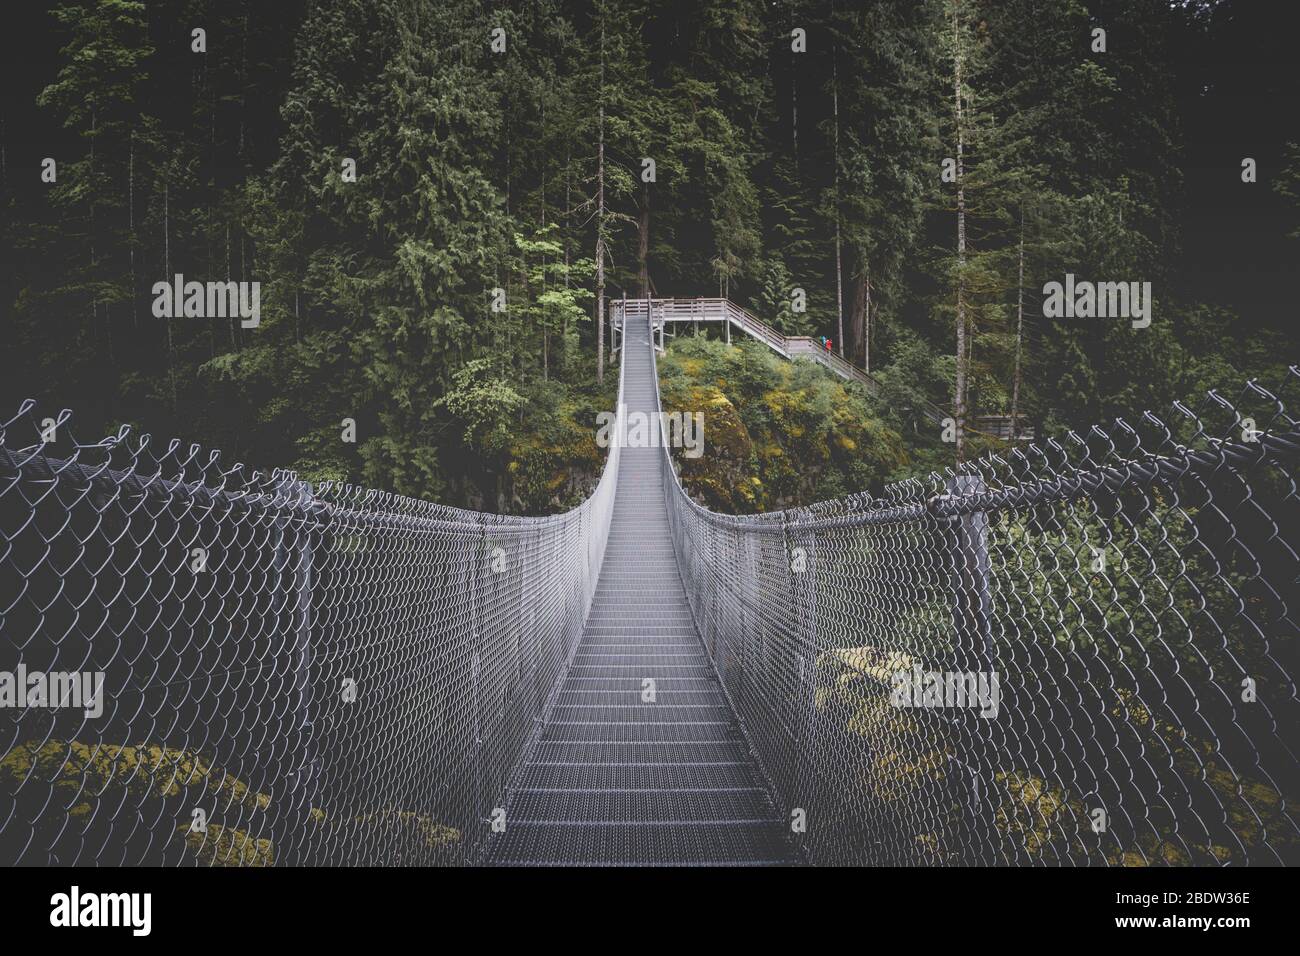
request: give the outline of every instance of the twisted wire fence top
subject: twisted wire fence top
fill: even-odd
[[[120,433],[93,445],[75,443],[68,411],[43,422],[30,401],[0,431],[0,780],[0,864],[459,864],[481,856],[492,812],[580,634],[604,552],[620,452],[613,445],[594,494],[570,512],[547,517],[513,517],[471,512],[344,484],[309,485],[288,471],[248,472],[194,446]],[[22,697],[5,702],[6,676]]]
[[[1300,374],[1294,366],[1277,392],[1252,382],[1232,401],[1212,391],[1197,411],[1179,403],[1165,418],[1149,413],[886,488],[786,511],[739,517],[712,513],[685,493],[668,451],[662,457],[672,530],[695,619],[777,799],[800,825],[795,834],[810,862],[833,864],[1271,864],[1299,862],[1296,667],[1300,430],[1285,401]]]

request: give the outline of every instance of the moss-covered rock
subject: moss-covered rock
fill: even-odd
[[[87,744],[76,741],[45,741],[18,745],[0,760],[0,779],[20,783],[30,777],[49,782],[56,794],[64,793],[71,797],[84,793],[102,793],[111,787],[118,787],[137,797],[175,797],[186,793],[197,800],[207,795],[217,795],[219,809],[265,810],[271,804],[269,795],[255,792],[240,779],[214,768],[195,752],[155,745],[124,746],[103,744]]]
[[[275,859],[274,847],[270,839],[252,837],[243,830],[210,822],[202,833],[194,831],[186,824],[179,827],[185,834],[185,842],[199,864],[217,867],[265,867],[274,865]]]
[[[540,383],[529,392],[530,405],[525,409],[519,428],[515,429],[506,451],[504,466],[508,487],[508,500],[500,503],[504,510],[527,514],[555,513],[577,505],[593,490],[604,466],[607,450],[598,446],[596,439],[598,413],[613,407],[612,391],[598,396],[569,391],[557,383]]]
[[[865,392],[856,384],[845,382],[811,362],[781,360],[759,343],[747,342],[734,346],[695,337],[676,340],[659,362],[662,400],[666,411],[704,414],[704,453],[698,459],[675,453],[684,483],[690,493],[716,511],[750,513],[803,504],[879,485],[908,461],[901,437],[885,425]]]
[[[462,863],[461,832],[425,814],[397,809],[332,815],[317,806],[276,818],[274,800],[195,752],[153,744],[123,746],[48,739],[19,744],[0,758],[0,790],[14,794],[15,817],[33,830],[33,860],[73,863],[93,860],[151,865],[187,863],[208,866],[272,866],[279,859],[278,839],[307,855],[320,850],[326,859],[364,863],[389,863],[393,859],[367,859],[377,847],[424,866]],[[201,807],[209,817],[195,829],[193,812]]]
[[[371,833],[375,843],[408,847],[415,851],[417,859],[411,861],[424,865],[455,863],[461,850],[462,835],[459,830],[441,823],[427,815],[409,811],[390,809],[362,815],[356,818],[354,822]]]

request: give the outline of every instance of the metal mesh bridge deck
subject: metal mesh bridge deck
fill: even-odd
[[[593,601],[581,638],[538,739],[521,768],[505,808],[505,832],[494,840],[491,859],[498,865],[594,864],[611,865],[746,865],[790,862],[792,851],[697,631],[680,573],[668,523],[661,449],[657,446],[622,448],[608,541]],[[646,321],[629,320],[624,347],[622,397],[628,413],[657,413],[659,405]]]

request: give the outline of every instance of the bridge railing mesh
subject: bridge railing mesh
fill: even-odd
[[[1276,394],[1252,383],[1232,402],[1212,392],[1203,407],[1121,421],[890,487],[879,497],[860,495],[752,518],[720,515],[698,505],[667,475],[670,520],[693,612],[731,701],[804,855],[817,864],[954,864],[1229,865],[1300,863],[1298,755],[1300,715],[1296,691],[1300,432],[1283,396],[1297,385],[1295,370]]]
[[[594,590],[612,513],[619,450],[612,447],[595,493],[572,512],[538,519],[464,511],[341,484],[310,485],[285,472],[248,473],[194,447],[121,433],[96,444],[76,444],[68,413],[46,420],[29,403],[3,425],[0,443],[0,865],[465,864],[480,858],[511,774],[576,646]]]
[[[1296,621],[1299,429],[1286,404],[1297,370],[1276,393],[1253,384],[1237,396],[1043,443],[867,495],[751,518],[709,513],[668,482],[669,515],[693,611],[723,684],[803,854],[814,863],[1268,864],[1298,862]],[[288,473],[249,474],[193,447],[128,435],[79,446],[66,413],[47,421],[29,404],[3,425],[0,458],[0,864],[465,863],[480,860],[496,807],[578,641],[608,531],[619,442],[592,497],[573,512],[546,518],[509,518],[457,510],[343,485],[310,486]]]

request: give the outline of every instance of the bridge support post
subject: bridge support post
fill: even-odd
[[[993,611],[991,568],[988,546],[988,514],[982,511],[962,511],[951,519],[956,536],[954,565],[952,572],[953,612],[954,626],[962,647],[967,649],[979,668],[986,671],[995,664],[991,630]],[[967,474],[954,476],[949,482],[947,490],[950,495],[961,498],[982,493],[987,489],[981,476]]]
[[[482,650],[482,598],[481,589],[485,578],[484,571],[488,557],[487,529],[480,518],[480,530],[476,550],[476,559],[469,567],[469,599],[471,670],[471,697],[473,716],[473,798],[474,804],[467,818],[477,827],[484,827],[492,815],[485,801],[482,759],[483,743],[483,732],[481,686]]]
[[[989,517],[987,512],[960,507],[949,519],[953,559],[950,575],[953,625],[959,659],[952,662],[953,668],[977,672],[1001,686],[1000,675],[994,675],[997,659],[992,632],[994,611],[992,572],[989,551]],[[989,792],[993,765],[990,757],[989,718],[964,710],[951,730],[962,737],[962,756],[951,761],[955,777],[954,784],[968,788],[970,818],[967,824],[973,834],[988,834],[988,847],[996,846]],[[985,481],[978,474],[955,475],[947,484],[947,494],[958,501],[986,492]]]
[[[276,521],[273,566],[277,591],[283,586],[287,599],[286,605],[293,634],[290,666],[293,670],[293,691],[296,695],[297,724],[293,729],[296,736],[285,759],[288,766],[280,768],[286,776],[288,797],[284,804],[292,808],[289,825],[307,829],[320,770],[315,743],[312,675],[314,612],[312,604],[313,578],[313,536],[317,533],[316,516],[311,509],[313,491],[310,483],[289,479],[279,483],[276,492],[295,513],[301,509],[301,521],[287,516]],[[300,865],[312,862],[303,855],[309,848],[294,845],[294,841],[286,841],[290,848],[283,862]]]
[[[811,819],[818,803],[816,776],[810,772],[811,750],[816,732],[816,674],[819,651],[817,615],[817,550],[815,533],[801,527],[812,515],[805,507],[788,512],[795,518],[785,523],[786,560],[791,591],[791,607],[796,627],[793,649],[798,678],[790,721],[795,731],[793,760],[787,762],[791,775],[784,787],[777,786],[792,804],[780,809],[787,814],[795,807],[802,808]],[[809,852],[805,836],[800,838],[801,850],[806,856]],[[816,832],[811,825],[808,832]]]
[[[626,291],[624,291],[619,312],[618,333],[618,341],[614,346],[614,351],[618,351],[619,348],[623,347],[626,334],[627,322],[627,302]],[[613,339],[613,329],[611,332],[611,339]]]

